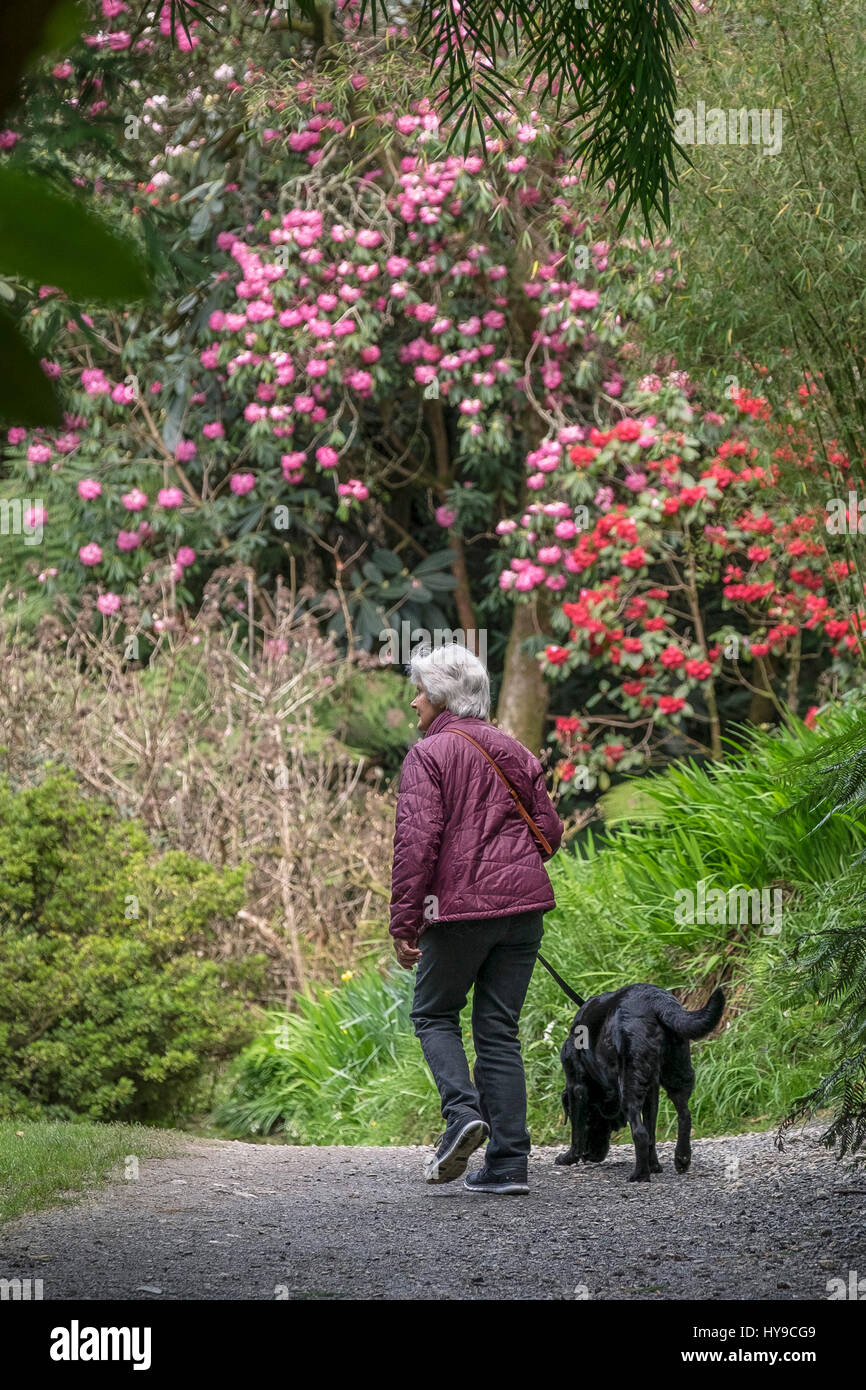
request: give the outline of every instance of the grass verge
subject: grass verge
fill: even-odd
[[[5,1119],[0,1124],[0,1222],[75,1199],[110,1177],[119,1165],[128,1166],[130,1173],[134,1171],[133,1159],[139,1164],[148,1159],[167,1156],[177,1150],[185,1137],[176,1132],[136,1125],[81,1122],[31,1122]]]

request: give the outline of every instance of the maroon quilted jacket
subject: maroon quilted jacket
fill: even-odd
[[[448,731],[453,728],[465,729],[493,757],[520,796],[524,806],[556,852],[564,829],[547,795],[542,768],[537,758],[518,742],[482,719],[458,717],[446,709],[432,721],[425,736],[409,750],[403,764],[396,816],[390,923],[390,935],[412,942],[433,922],[480,918],[553,908],[555,901],[540,848],[501,779],[482,753],[465,739]]]

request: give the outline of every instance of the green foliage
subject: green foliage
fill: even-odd
[[[840,732],[824,738],[809,752],[801,756],[785,773],[786,783],[795,785],[801,794],[790,808],[784,809],[783,817],[788,818],[795,811],[811,819],[817,812],[824,811],[823,818],[812,829],[819,830],[835,815],[845,812],[859,813],[866,800],[866,711],[854,704],[850,718]]]
[[[854,458],[859,458],[866,411],[862,389],[864,316],[866,312],[866,241],[863,237],[864,179],[862,156],[864,125],[863,79],[866,43],[860,0],[800,0],[795,4],[753,5],[750,0],[718,0],[696,28],[696,44],[682,52],[677,106],[693,111],[701,100],[707,109],[738,110],[779,113],[781,148],[767,155],[757,143],[722,142],[688,146],[691,167],[683,171],[673,206],[672,230],[684,275],[663,317],[657,316],[652,345],[688,365],[693,375],[716,372],[721,385],[754,361],[769,369],[766,391],[776,401],[811,378],[827,416],[825,427]],[[817,472],[811,502],[829,493],[821,473]],[[796,490],[801,497],[808,479],[799,475]]]
[[[408,704],[415,693],[403,678],[388,669],[357,672],[339,685],[333,696],[318,703],[316,711],[317,724],[333,733],[352,754],[380,764],[388,773],[396,772],[416,734],[416,720]]]
[[[75,297],[86,297],[102,304],[146,297],[152,286],[133,240],[111,231],[90,206],[55,191],[46,179],[9,164],[0,168],[0,272],[40,284],[56,283]],[[79,31],[81,15],[71,0],[41,2],[34,7],[7,7],[0,23],[0,115],[9,104],[23,72],[39,49],[45,55],[68,43]],[[33,353],[12,319],[4,314],[0,320],[0,420],[31,425],[61,425],[61,406],[41,371],[37,354]]]
[[[866,1144],[866,919],[866,895],[862,869],[816,891],[809,929],[804,932],[793,967],[787,973],[796,998],[803,999],[815,996],[826,1002],[833,1026],[830,1041],[829,1060],[818,1083],[796,1099],[785,1119],[782,1130],[822,1109],[831,1108],[834,1117],[822,1140],[829,1147],[837,1145],[839,1157],[862,1150]]]
[[[44,284],[62,280],[62,288],[76,299],[125,304],[146,296],[150,287],[143,264],[126,241],[107,228],[81,201],[56,192],[43,181],[10,163],[0,167],[0,269],[15,276]]]
[[[412,1068],[410,1009],[412,977],[399,971],[384,978],[374,969],[336,989],[318,986],[309,993],[295,995],[295,1013],[270,1015],[266,1031],[245,1051],[233,1071],[233,1088],[216,1110],[215,1121],[233,1133],[267,1134],[278,1128],[292,1141],[300,1143],[376,1143],[389,1137],[379,1124],[371,1124],[368,1087]]]
[[[831,1064],[816,1086],[799,1096],[786,1117],[783,1129],[823,1108],[832,1107],[833,1119],[823,1138],[827,1147],[838,1145],[839,1157],[862,1150],[866,1142],[866,882],[864,878],[865,849],[861,847],[833,881],[816,885],[808,923],[787,973],[790,988],[798,999],[816,997],[830,1007],[833,1024],[831,1042]],[[788,768],[785,779],[802,793],[780,819],[786,822],[793,813],[813,819],[821,811],[824,817],[810,829],[819,844],[839,836],[841,827],[860,826],[866,781],[866,715],[860,702],[852,704],[844,719],[815,748],[803,754]]]
[[[143,829],[133,821],[117,822],[107,807],[83,797],[69,774],[49,770],[41,785],[16,791],[3,781],[0,790],[0,1115],[55,1118],[156,1118],[187,1113],[200,1103],[200,1083],[215,1063],[234,1054],[253,1031],[243,998],[262,981],[263,959],[218,962],[201,958],[203,948],[243,905],[243,869],[219,872],[178,851],[156,858]]]

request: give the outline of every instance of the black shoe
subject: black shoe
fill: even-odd
[[[529,1193],[529,1187],[526,1177],[500,1176],[491,1173],[485,1164],[481,1169],[466,1175],[463,1185],[468,1191],[505,1195],[524,1195]]]
[[[458,1121],[449,1127],[437,1142],[435,1154],[425,1161],[425,1178],[427,1183],[443,1183],[452,1181],[463,1174],[470,1156],[489,1136],[489,1129],[486,1123],[479,1119]]]

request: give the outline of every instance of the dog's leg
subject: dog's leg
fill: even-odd
[[[574,1152],[573,1137],[572,1096],[572,1087],[570,1079],[562,1093],[562,1103],[566,1121],[572,1121],[572,1146],[555,1158],[555,1164],[563,1166],[575,1163],[578,1159]]]
[[[586,1111],[587,1094],[585,1085],[569,1081],[565,1095],[567,1095],[567,1110],[571,1123],[571,1147],[555,1159],[557,1165],[566,1165],[578,1163],[585,1149],[586,1137]]]
[[[663,1170],[657,1154],[656,1143],[656,1130],[659,1094],[658,1083],[650,1086],[643,1109],[643,1119],[649,1136],[649,1166],[651,1173],[658,1173]]]
[[[676,1171],[681,1174],[687,1171],[691,1162],[691,1148],[690,1144],[691,1124],[691,1117],[688,1103],[692,1088],[690,1085],[687,1089],[671,1090],[667,1091],[676,1109],[678,1124],[674,1160]]]
[[[572,1148],[577,1160],[584,1156],[587,1148],[588,1094],[586,1085],[579,1082],[574,1088],[571,1099]]]
[[[640,1103],[631,1101],[626,1108],[626,1117],[630,1127],[635,1148],[635,1166],[633,1172],[629,1175],[628,1182],[650,1182],[649,1156],[650,1152],[649,1134],[642,1118],[642,1107]]]

